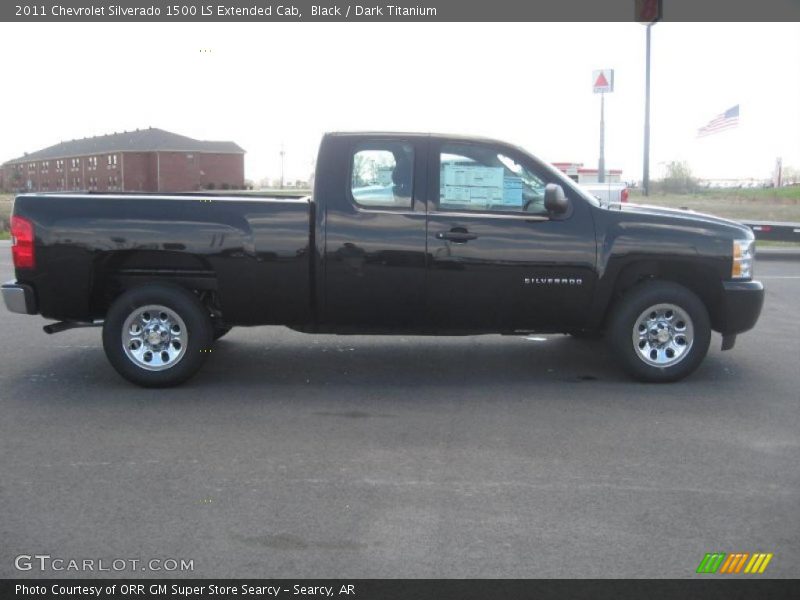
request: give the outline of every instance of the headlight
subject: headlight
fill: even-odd
[[[753,266],[755,249],[754,240],[733,240],[732,256],[733,257],[731,277],[737,279],[748,279],[752,277],[753,273]]]

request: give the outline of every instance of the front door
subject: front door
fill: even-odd
[[[529,157],[510,147],[485,143],[433,140],[430,149],[432,163],[428,220],[428,284],[427,313],[432,326],[459,331],[563,330],[581,326],[587,313],[595,282],[596,244],[592,217],[587,202],[569,189],[564,189],[571,201],[569,213],[558,217],[548,214],[544,207],[544,186],[555,177]]]

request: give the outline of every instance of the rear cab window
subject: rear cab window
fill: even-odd
[[[412,208],[414,180],[414,150],[412,145],[406,142],[389,140],[376,140],[357,144],[352,155],[350,191],[353,202],[362,208]]]

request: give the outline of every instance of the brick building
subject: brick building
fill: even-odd
[[[7,191],[73,191],[78,190],[101,191],[147,191],[162,192],[191,191],[205,189],[242,189],[244,185],[244,150],[233,142],[197,140],[156,128],[139,130],[68,141],[31,153],[4,163],[0,169],[0,189]]]

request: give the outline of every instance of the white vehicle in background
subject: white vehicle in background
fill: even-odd
[[[600,201],[601,205],[606,208],[619,209],[622,203],[628,203],[629,190],[626,184],[622,182],[612,182],[598,183],[582,183],[578,185]]]

